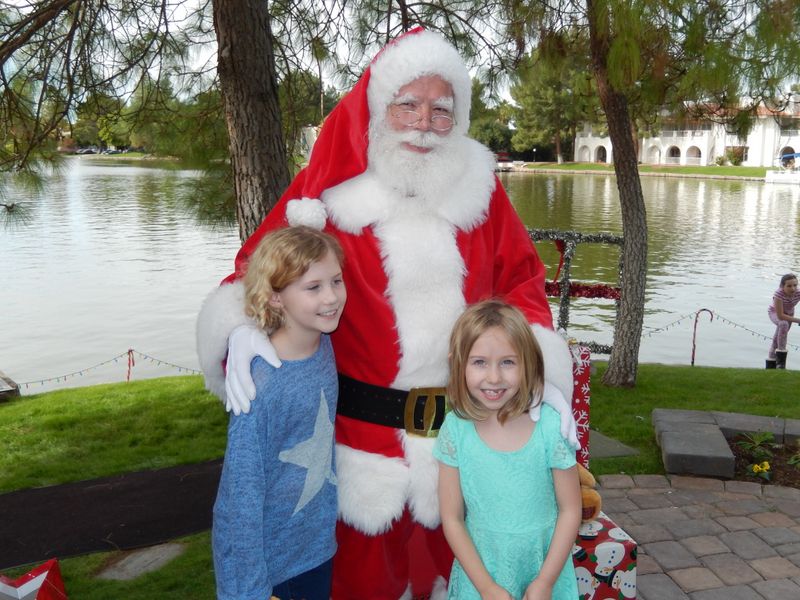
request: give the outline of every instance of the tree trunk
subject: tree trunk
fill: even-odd
[[[620,275],[621,296],[615,324],[613,346],[608,367],[603,377],[603,383],[613,386],[634,386],[636,382],[639,350],[643,323],[645,288],[647,268],[647,226],[645,205],[639,177],[636,151],[631,134],[632,128],[626,97],[612,87],[608,79],[607,60],[609,47],[608,24],[598,13],[594,0],[587,0],[590,26],[590,43],[592,58],[592,69],[597,83],[600,100],[606,116],[613,149],[614,165],[621,206],[622,224],[624,238],[621,252],[623,265]]]
[[[283,136],[269,15],[267,2],[260,0],[213,0],[213,14],[218,46],[218,70],[230,142],[230,152],[240,237],[243,242],[252,234],[289,184],[290,178]]]
[[[555,146],[555,150],[558,164],[562,164],[563,160],[561,144],[561,139],[560,132],[556,132],[554,138]]]

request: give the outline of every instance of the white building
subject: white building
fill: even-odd
[[[679,165],[714,165],[719,157],[724,157],[728,149],[735,149],[743,155],[742,166],[775,167],[777,157],[784,154],[800,152],[800,99],[791,103],[788,111],[777,114],[761,109],[754,125],[745,140],[728,133],[723,125],[709,121],[687,121],[678,130],[666,124],[657,137],[639,138],[639,162],[646,164]],[[587,123],[577,134],[575,141],[575,162],[596,162],[611,163],[613,159],[613,148],[609,137],[595,134]]]

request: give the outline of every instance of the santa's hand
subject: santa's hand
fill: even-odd
[[[250,369],[251,362],[255,356],[261,356],[267,363],[276,368],[281,367],[281,362],[267,335],[261,329],[248,325],[240,325],[233,330],[228,339],[228,352],[225,383],[226,399],[225,407],[228,412],[232,411],[236,415],[249,412],[251,401],[255,398],[256,392]]]
[[[562,437],[569,442],[570,445],[577,450],[580,449],[580,443],[577,436],[577,427],[571,407],[566,401],[560,390],[549,382],[545,382],[542,399],[559,413],[561,425],[560,427]]]

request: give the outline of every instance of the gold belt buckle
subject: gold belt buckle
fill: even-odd
[[[438,434],[438,428],[434,430],[433,425],[436,417],[437,397],[441,397],[446,411],[446,393],[445,388],[439,387],[428,387],[426,388],[412,388],[408,393],[405,404],[404,411],[404,428],[407,433],[413,435],[430,438],[435,438]],[[415,411],[420,398],[424,402],[423,419],[423,427],[418,429],[415,425]]]

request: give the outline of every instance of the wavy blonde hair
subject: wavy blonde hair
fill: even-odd
[[[544,366],[542,352],[524,315],[517,308],[498,300],[487,300],[468,307],[455,323],[450,339],[449,354],[449,379],[447,390],[449,401],[454,411],[459,417],[475,421],[486,419],[489,413],[483,405],[469,393],[466,383],[466,369],[471,350],[476,340],[489,329],[498,328],[506,333],[520,360],[520,385],[517,394],[499,410],[497,417],[500,423],[519,416],[540,402],[544,385]]]
[[[270,300],[274,293],[282,291],[285,287],[303,276],[312,264],[325,258],[328,253],[333,253],[341,265],[345,259],[341,246],[335,238],[314,228],[303,226],[292,226],[271,231],[264,236],[251,256],[243,280],[245,291],[245,313],[257,321],[260,327],[269,332],[279,329],[284,324],[284,315],[281,309],[270,304]]]

